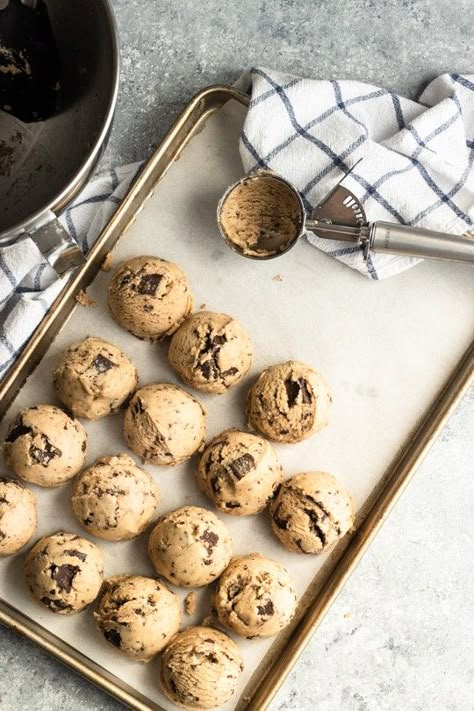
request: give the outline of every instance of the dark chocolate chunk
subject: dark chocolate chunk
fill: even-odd
[[[282,530],[286,530],[288,527],[288,521],[280,516],[279,512],[281,507],[279,505],[272,517],[274,522],[278,528]]]
[[[238,502],[230,501],[232,502],[227,502],[225,503],[225,507],[229,509],[236,509],[241,507],[241,506]]]
[[[206,657],[211,663],[216,664],[218,663],[218,659],[216,655],[213,653],[208,653],[206,656]]]
[[[228,600],[232,600],[233,599],[239,594],[242,592],[242,588],[239,584],[235,583],[232,583],[227,590],[227,594]]]
[[[213,477],[210,481],[211,487],[213,492],[216,496],[220,493],[221,489],[219,482],[218,477]]]
[[[80,567],[68,564],[57,566],[54,563],[51,567],[51,577],[57,584],[59,588],[67,593],[71,591],[74,578],[80,570]]]
[[[204,377],[208,380],[218,378],[219,372],[216,361],[213,359],[209,359],[200,364],[199,367]]]
[[[2,531],[0,529],[0,541],[4,540],[6,538],[6,534]]]
[[[323,546],[326,544],[326,536],[325,532],[321,529],[320,525],[321,521],[321,517],[312,509],[306,509],[305,507],[304,511],[310,520],[312,529],[321,542]]]
[[[236,479],[240,480],[245,477],[248,472],[255,468],[255,460],[252,455],[246,453],[230,463],[228,467]]]
[[[157,274],[149,274],[142,277],[136,289],[137,293],[144,295],[148,295],[155,296],[160,283],[163,278],[163,275]]]
[[[87,445],[86,440],[84,440],[81,445],[81,451],[83,452],[87,451],[86,450]]]
[[[312,392],[306,380],[302,378],[300,378],[296,381],[289,379],[285,381],[285,386],[287,394],[288,402],[289,407],[293,407],[296,403],[299,393],[302,392],[302,401],[304,404],[308,404],[312,402]]]
[[[2,496],[0,496],[0,504],[4,503],[8,504],[9,503],[8,499]]]
[[[32,434],[32,428],[28,426],[24,425],[21,418],[15,422],[6,439],[6,442],[13,442],[21,436],[28,434]]]
[[[257,611],[260,616],[270,617],[274,615],[274,607],[273,602],[270,600],[263,605],[264,606],[259,606],[257,607]]]
[[[42,434],[40,436],[44,447],[37,447],[32,444],[29,449],[29,454],[33,461],[45,467],[47,467],[49,463],[53,458],[62,456],[62,451],[53,446],[46,435]]]
[[[86,560],[87,556],[86,554],[79,551],[75,549],[69,549],[64,551],[64,554],[72,557],[76,557],[77,558],[83,562]]]
[[[120,647],[121,643],[121,638],[120,634],[117,630],[113,629],[102,630],[105,638],[108,642],[117,647]]]
[[[313,396],[312,391],[308,383],[305,379],[301,378],[300,377],[299,382],[301,388],[302,396],[302,400],[304,404],[309,404],[313,401]]]
[[[232,367],[227,370],[222,372],[222,376],[230,376],[235,375],[238,371],[239,370],[235,367]]]
[[[71,609],[71,606],[67,603],[61,600],[57,600],[46,597],[42,597],[41,602],[54,612],[56,611],[63,610]]]
[[[92,367],[99,373],[104,373],[111,369],[111,368],[116,367],[116,364],[108,358],[102,354],[98,354],[92,363]]]
[[[201,537],[201,540],[205,541],[209,546],[210,550],[211,549],[218,543],[219,538],[217,534],[213,532],[208,529],[206,529],[203,533]]]
[[[139,397],[136,397],[132,405],[132,411],[134,415],[143,414],[145,411],[145,409],[142,402]]]

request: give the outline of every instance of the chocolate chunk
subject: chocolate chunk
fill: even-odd
[[[8,499],[2,496],[0,496],[0,504],[4,503],[8,504],[9,503]]]
[[[279,513],[280,509],[280,505],[272,516],[273,520],[277,527],[282,530],[286,530],[288,527],[288,521],[280,516]]]
[[[214,653],[210,653],[206,655],[206,657],[211,663],[216,664],[218,663],[218,659],[216,655]]]
[[[71,609],[71,606],[67,603],[61,600],[57,600],[46,597],[42,597],[41,602],[47,606],[47,607],[53,611],[55,611]]]
[[[320,527],[321,518],[314,510],[304,508],[304,513],[309,517],[313,531],[319,539],[324,547],[326,543],[326,535],[324,531]]]
[[[208,529],[206,529],[203,533],[201,537],[201,540],[205,541],[209,546],[210,550],[211,549],[218,543],[219,538],[217,534],[213,532]]]
[[[145,409],[142,402],[139,397],[136,397],[132,405],[132,411],[134,415],[143,414],[145,411]]]
[[[239,594],[242,592],[242,587],[236,583],[232,583],[227,590],[227,594],[228,600],[232,600],[233,599]]]
[[[80,567],[68,564],[57,566],[54,563],[51,567],[51,576],[53,580],[55,580],[59,588],[67,593],[71,591],[74,578],[80,570]]]
[[[216,361],[213,359],[209,359],[200,364],[199,367],[204,377],[208,380],[218,378],[219,372]]]
[[[235,375],[238,371],[239,370],[235,367],[232,367],[227,370],[222,372],[222,376],[230,376]]]
[[[79,551],[75,549],[64,550],[64,554],[72,557],[76,557],[77,558],[83,562],[86,560],[87,556],[86,554]]]
[[[111,360],[102,354],[98,354],[92,363],[92,367],[98,371],[98,373],[104,373],[117,365],[111,361]]]
[[[248,472],[255,468],[255,460],[252,455],[246,453],[235,460],[229,464],[229,468],[236,479],[240,480],[245,477]]]
[[[4,540],[6,538],[6,534],[2,531],[0,529],[0,541]]]
[[[236,509],[241,507],[241,505],[237,502],[236,502],[230,501],[232,502],[227,502],[225,503],[225,507],[229,509]]]
[[[300,377],[299,382],[301,389],[302,395],[302,399],[303,403],[308,404],[312,403],[313,397],[312,391],[307,381]]]
[[[6,439],[6,442],[13,442],[21,436],[28,434],[32,434],[32,428],[28,426],[24,425],[21,418],[15,422]]]
[[[81,445],[81,451],[84,452],[86,451],[87,444],[85,439]]]
[[[136,289],[137,293],[144,295],[148,295],[155,296],[160,283],[163,278],[163,275],[157,274],[149,274],[142,277]]]
[[[33,461],[45,467],[47,467],[49,463],[53,458],[62,456],[62,451],[53,446],[46,435],[42,434],[40,436],[42,440],[43,446],[42,448],[36,446],[32,444],[29,449],[29,454]]]
[[[211,487],[213,492],[216,496],[220,493],[221,489],[220,485],[219,484],[218,477],[215,477],[210,480]]]
[[[270,599],[265,605],[257,607],[257,611],[260,616],[270,617],[274,615],[274,607],[273,603]]]
[[[105,638],[108,642],[117,647],[120,647],[121,643],[121,638],[120,634],[117,630],[113,629],[107,629],[103,631],[103,633]]]
[[[312,402],[312,392],[307,382],[304,378],[300,378],[296,381],[289,379],[285,381],[285,386],[287,394],[288,402],[289,407],[293,407],[296,403],[299,393],[302,392],[302,401],[304,404],[308,404]]]

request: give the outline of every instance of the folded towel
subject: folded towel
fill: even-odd
[[[0,248],[0,378],[14,361],[24,345],[64,286],[64,278],[60,280],[41,254],[32,239],[25,238],[9,246]],[[60,221],[78,243],[85,254],[98,236],[125,194],[140,164],[136,163],[104,173],[88,184],[77,198],[60,217]]]
[[[416,103],[382,88],[355,81],[331,81],[307,79],[260,68],[253,68],[247,82],[251,87],[251,102],[242,133],[240,149],[244,167],[247,172],[260,168],[272,169],[293,183],[300,190],[308,214],[359,159],[363,159],[344,181],[344,185],[360,199],[369,221],[384,220],[458,234],[474,231],[474,76],[444,74],[430,83]],[[366,262],[360,247],[331,240],[323,240],[308,232],[307,237],[311,244],[373,279],[380,279],[397,274],[415,265],[420,260],[394,255],[371,255]]]

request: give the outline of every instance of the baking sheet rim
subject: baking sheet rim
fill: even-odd
[[[389,467],[368,507],[364,507],[364,515],[316,593],[288,638],[281,654],[269,664],[259,679],[252,677],[243,697],[236,703],[239,710],[250,706],[255,711],[264,711],[295,664],[305,646],[372,541],[456,406],[474,379],[474,340],[415,431],[408,438],[406,444]],[[0,418],[4,415],[16,394],[72,313],[76,304],[74,297],[78,290],[87,286],[96,275],[106,254],[131,224],[153,190],[154,186],[209,117],[232,98],[247,106],[250,98],[235,88],[217,85],[206,88],[194,97],[178,118],[132,185],[121,204],[90,251],[87,262],[67,284],[30,340],[18,360],[0,384]],[[32,641],[63,663],[132,708],[142,711],[158,711],[159,707],[66,643],[0,599],[0,622]]]

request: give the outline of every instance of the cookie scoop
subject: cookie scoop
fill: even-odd
[[[197,478],[200,487],[219,510],[232,515],[240,516],[258,513],[264,509],[282,479],[282,473],[277,452],[268,441],[256,435],[232,429],[224,432],[212,440],[203,452],[197,467]]]
[[[324,378],[318,371],[303,363],[296,361],[289,361],[285,363],[272,366],[264,370],[248,394],[247,411],[249,425],[273,441],[289,443],[299,442],[309,437],[327,425],[332,398],[330,390]]]
[[[204,409],[194,397],[179,387],[172,384],[162,383],[148,385],[138,390],[132,398],[126,411],[124,422],[124,437],[131,450],[148,462],[163,466],[174,466],[188,459],[203,446],[205,434],[206,417]]]
[[[168,356],[170,364],[185,383],[204,392],[221,394],[237,383],[249,370],[252,359],[252,346],[248,335],[238,321],[226,314],[201,311],[186,319],[171,339]]]
[[[200,626],[190,627],[178,634],[166,647],[161,658],[160,682],[165,695],[178,706],[187,709],[209,709],[222,706],[234,695],[243,667],[243,661],[237,646],[226,634],[212,628]]]
[[[73,512],[78,520],[90,534],[109,541],[127,540],[138,536],[151,522],[158,500],[158,488],[150,474],[137,466],[127,454],[101,457],[79,475],[74,482],[72,497]]]
[[[60,531],[52,535],[40,539],[28,553],[24,565],[26,582],[33,597],[52,612],[64,615],[80,612],[97,597],[103,581],[103,557],[99,547],[76,534]]]
[[[35,533],[37,524],[37,512],[36,499],[33,493],[18,482],[7,478],[0,478],[0,557],[12,555],[17,552],[26,545]]]
[[[112,315],[119,325],[140,339],[159,340],[174,333],[191,311],[193,306],[193,299],[187,277],[178,265],[152,256],[140,256],[124,261],[115,272],[108,288],[108,304]]]
[[[13,472],[26,481],[45,487],[56,487],[71,479],[79,470],[84,462],[87,446],[87,435],[80,422],[57,407],[50,405],[39,405],[20,411],[9,429],[3,448],[6,464]]]
[[[232,541],[224,524],[211,512],[205,509],[193,506],[185,506],[170,513],[159,519],[149,538],[148,547],[149,555],[157,573],[179,587],[197,587],[209,584],[219,576],[227,566],[232,554]]]
[[[213,600],[214,608],[221,623],[236,633],[249,638],[273,636],[288,625],[295,613],[297,600],[293,581],[284,567],[278,563],[258,553],[234,557],[219,579]]]
[[[90,337],[72,346],[63,352],[53,373],[53,381],[57,395],[63,404],[77,416],[91,420],[95,420],[115,412],[127,401],[138,385],[138,376],[136,368],[127,356],[117,346],[95,337]]]
[[[310,472],[296,475],[284,482],[280,487],[269,507],[273,531],[285,548],[298,553],[320,553],[334,544],[350,530],[354,521],[354,510],[352,497],[331,474],[324,472]]]
[[[111,578],[105,581],[102,588],[101,595],[94,617],[98,628],[108,643],[133,660],[143,662],[148,662],[167,645],[179,629],[181,620],[180,599],[158,580],[138,575],[125,575]]]

